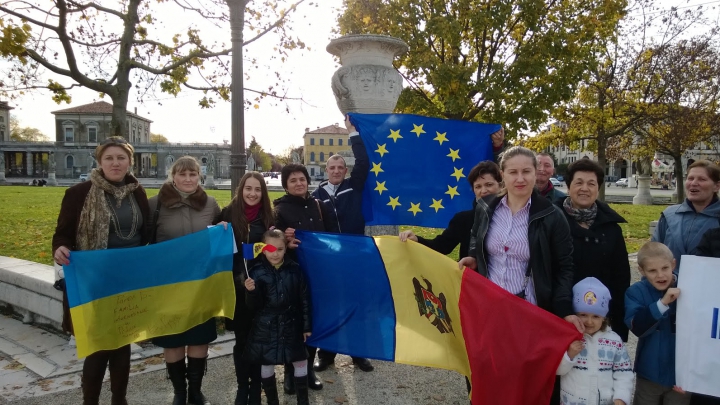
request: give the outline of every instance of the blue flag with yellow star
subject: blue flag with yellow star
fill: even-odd
[[[470,170],[479,162],[493,159],[491,134],[501,129],[500,125],[443,119],[401,114],[350,114],[351,121],[359,133],[368,152],[371,164],[370,172],[363,191],[363,214],[367,225],[412,225],[428,227],[445,228],[451,219],[457,212],[469,209],[475,195],[467,179]]]

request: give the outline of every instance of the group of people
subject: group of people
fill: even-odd
[[[709,161],[698,161],[689,166],[685,185],[687,200],[664,210],[652,239],[638,251],[638,267],[643,279],[632,286],[627,250],[620,224],[626,220],[605,203],[597,199],[604,180],[604,170],[594,161],[582,159],[570,164],[565,179],[568,195],[553,187],[549,179],[554,173],[552,157],[520,147],[512,147],[503,153],[498,166],[490,161],[481,162],[471,170],[468,180],[475,193],[473,209],[456,213],[443,233],[432,239],[419,238],[410,230],[400,233],[400,240],[413,240],[446,255],[460,245],[460,266],[475,270],[509,292],[572,323],[583,335],[583,340],[571,344],[558,369],[560,383],[556,385],[550,404],[629,404],[633,394],[633,369],[637,375],[633,404],[720,404],[720,399],[685,392],[675,385],[675,302],[681,292],[676,288],[680,255],[687,254],[720,257],[720,168]],[[630,330],[640,339],[634,369],[624,347]]]
[[[597,197],[604,180],[604,169],[587,158],[572,163],[565,178],[568,195],[555,188],[549,180],[554,171],[552,157],[515,146],[503,151],[498,164],[487,160],[474,167],[467,177],[476,196],[466,210],[456,214],[442,234],[431,240],[403,231],[400,240],[413,240],[447,255],[460,244],[459,266],[473,269],[507,291],[573,324],[584,338],[570,345],[560,365],[552,404],[630,404],[633,370],[623,345],[630,330],[640,338],[636,362],[635,404],[688,404],[691,397],[674,383],[674,315],[677,296],[675,264],[683,253],[720,256],[720,206],[717,195],[720,185],[720,168],[702,160],[690,166],[686,183],[687,201],[665,210],[652,240],[637,253],[643,280],[630,287],[630,266],[621,226],[625,219]],[[323,389],[316,375],[333,364],[335,354],[310,347],[305,342],[312,333],[312,305],[307,285],[296,259],[296,250],[302,243],[294,232],[300,230],[364,234],[361,197],[369,166],[367,151],[350,121],[345,120],[356,161],[350,177],[343,157],[333,154],[326,164],[328,179],[309,194],[310,175],[304,165],[288,164],[281,171],[281,184],[287,193],[272,204],[262,174],[250,171],[242,177],[231,203],[223,209],[200,187],[200,165],[193,157],[182,157],[173,163],[168,180],[150,201],[130,170],[135,150],[123,137],[110,137],[96,148],[100,168],[93,170],[88,181],[69,188],[63,200],[53,241],[54,260],[61,265],[72,261],[72,251],[141,246],[187,235],[212,225],[231,223],[237,243],[265,242],[268,246],[256,260],[236,254],[232,262],[236,293],[235,317],[225,323],[237,335],[233,353],[237,384],[236,404],[259,404],[263,389],[269,405],[279,404],[274,365],[284,365],[284,392],[296,395],[298,404],[308,404],[308,389]],[[214,318],[180,334],[155,338],[153,343],[164,348],[167,372],[174,391],[173,404],[210,404],[200,389],[207,365],[208,344],[217,337]],[[113,405],[125,405],[131,350],[128,346],[90,354],[84,361],[82,381],[84,404],[98,404],[103,377],[109,364]],[[352,358],[357,369],[371,372],[374,366],[365,358]],[[72,334],[72,323],[65,295],[63,328]],[[502,132],[493,136],[494,150],[505,149]],[[718,400],[692,395],[693,404],[708,404]]]

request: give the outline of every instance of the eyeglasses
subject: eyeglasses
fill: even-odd
[[[105,145],[113,143],[114,144],[128,144],[127,140],[124,138],[120,136],[111,136],[100,143],[100,145]]]

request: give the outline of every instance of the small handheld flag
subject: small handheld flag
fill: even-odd
[[[250,244],[243,243],[242,247],[243,249],[243,257],[248,260],[258,257],[260,253],[264,251],[270,252],[274,252],[278,249],[274,246],[259,242],[258,243]]]

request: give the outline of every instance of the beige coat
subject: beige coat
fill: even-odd
[[[162,204],[157,220],[156,242],[162,242],[206,229],[220,215],[220,209],[214,197],[208,196],[202,188],[198,187],[197,191],[184,201],[171,184],[165,182],[157,196],[152,197],[149,201],[151,218],[154,218],[159,197]]]

